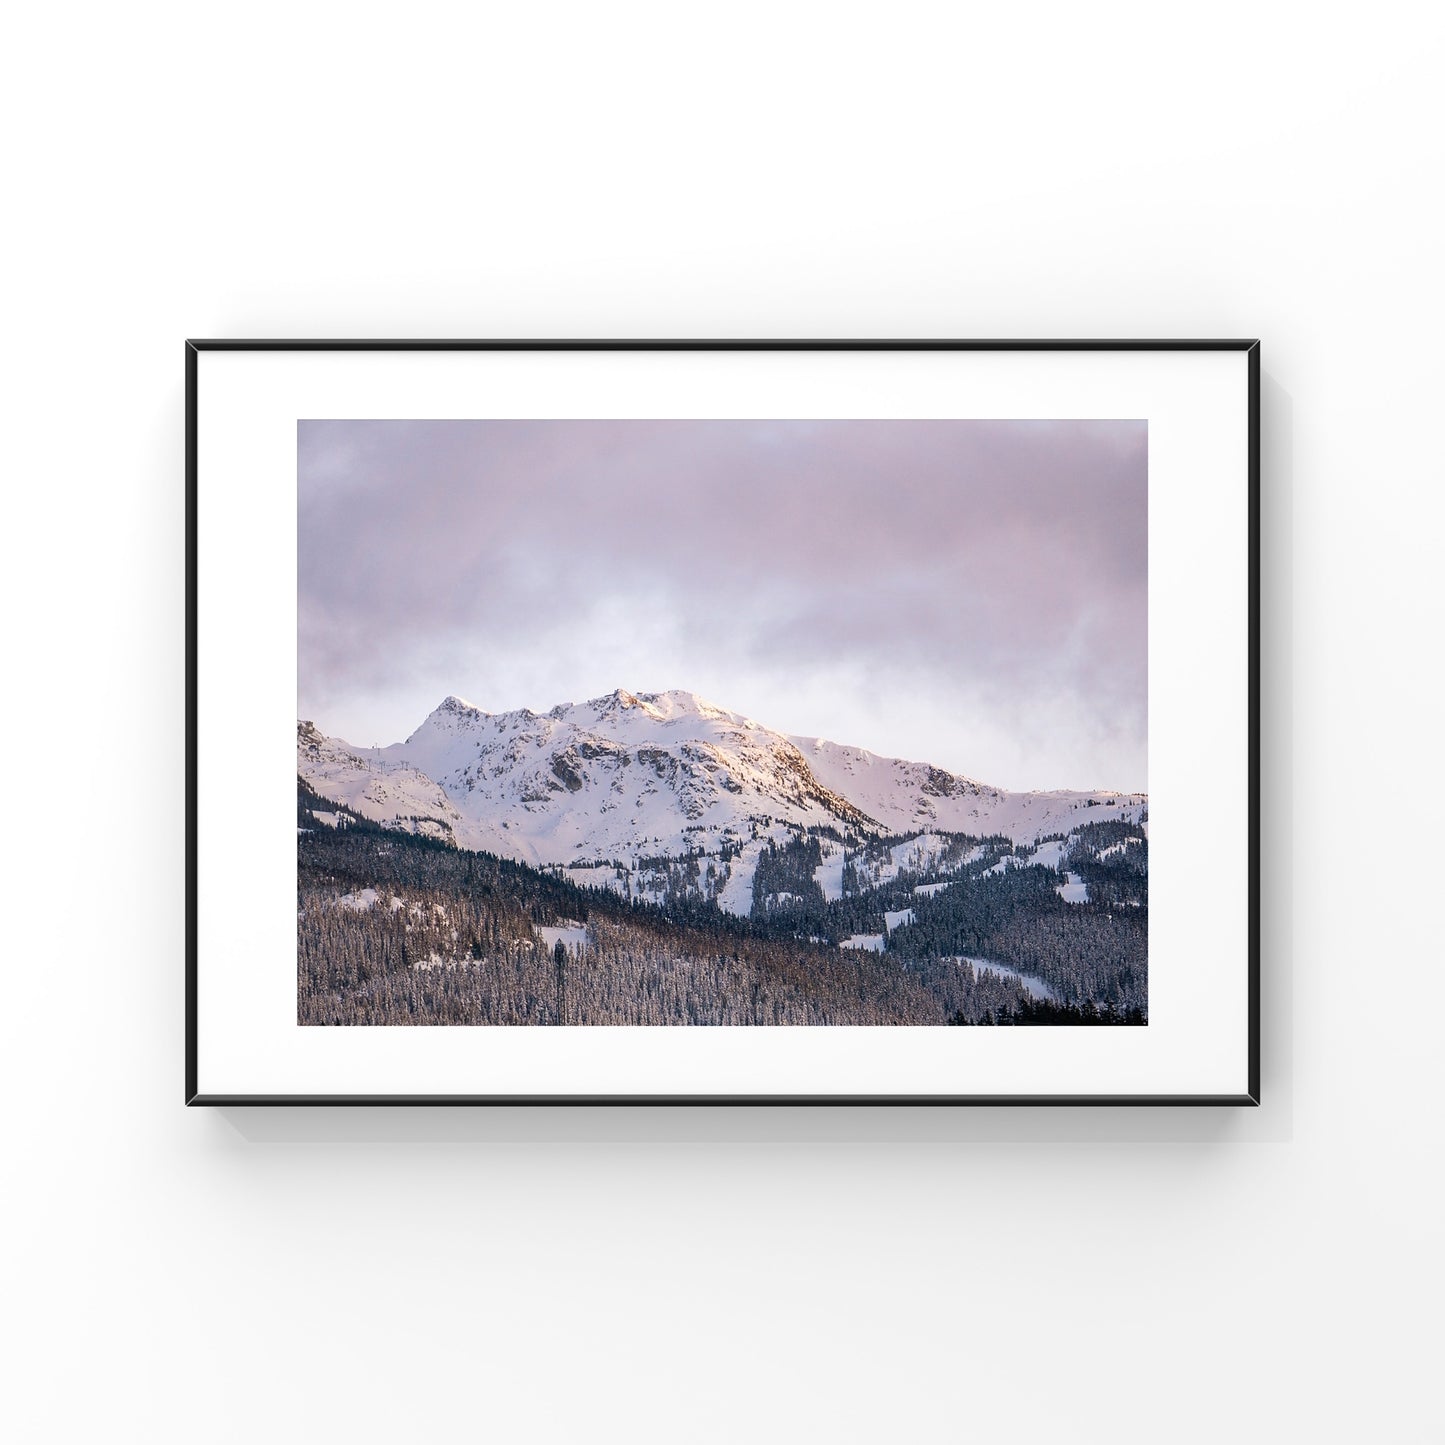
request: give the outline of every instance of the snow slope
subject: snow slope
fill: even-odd
[[[795,736],[791,739],[822,786],[845,797],[892,833],[915,833],[929,830],[985,836],[1000,834],[1022,844],[1052,833],[1065,833],[1080,823],[1138,819],[1147,804],[1147,795],[1103,792],[1014,792],[998,789],[927,764],[887,757],[822,739]]]
[[[487,849],[537,865],[716,852],[724,841],[745,841],[779,823],[795,827],[873,828],[872,821],[846,799],[820,784],[788,738],[685,692],[636,696],[620,689],[608,696],[538,714],[528,710],[493,715],[452,696],[439,705],[405,742],[379,749],[356,748],[340,742],[298,729],[298,771],[313,789],[379,822],[418,813],[436,817],[461,846]]]
[[[760,850],[769,838],[783,842],[808,830],[828,829],[853,840],[905,834],[907,842],[892,846],[892,871],[934,865],[952,833],[1004,836],[1022,845],[1086,822],[1139,818],[1148,802],[1144,794],[1007,792],[926,764],[889,758],[815,738],[790,737],[684,691],[636,695],[620,689],[604,697],[536,712],[489,713],[456,697],[447,697],[404,742],[377,749],[354,747],[298,722],[297,773],[316,793],[359,816],[540,866],[567,865],[579,880],[626,887],[610,864],[635,877],[646,859],[735,854],[717,899],[731,913],[751,912],[752,877]],[[827,838],[817,880],[828,898],[841,894],[845,851]]]
[[[341,741],[323,736],[310,722],[297,722],[297,774],[320,796],[342,805],[356,815],[392,827],[461,841],[460,833],[465,821],[438,784],[416,768],[380,760],[375,750],[354,749]],[[317,813],[319,819],[335,827],[338,820],[335,814]],[[466,846],[482,847],[478,842]]]

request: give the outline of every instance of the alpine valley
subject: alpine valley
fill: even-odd
[[[1004,791],[930,765],[890,758],[818,738],[785,735],[683,691],[639,695],[620,690],[582,704],[492,714],[448,696],[402,744],[359,748],[298,722],[298,1018],[304,1024],[1139,1024],[1147,1021],[1147,796],[1138,793]]]

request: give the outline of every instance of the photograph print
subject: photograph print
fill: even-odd
[[[1139,1026],[1148,1024],[1148,424],[1142,420],[303,420],[298,424],[297,1023],[306,1026]]]

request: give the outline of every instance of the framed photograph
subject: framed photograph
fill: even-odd
[[[191,341],[187,343],[188,897],[187,1104],[1256,1104],[1259,1100],[1258,753],[1259,343],[1215,341]]]

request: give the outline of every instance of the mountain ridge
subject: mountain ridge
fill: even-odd
[[[740,911],[751,905],[741,895],[760,847],[809,835],[856,839],[940,833],[1005,837],[1024,845],[1063,832],[1077,821],[1138,821],[1147,807],[1147,795],[1080,791],[1018,792],[993,787],[928,763],[888,757],[820,738],[784,734],[683,689],[641,694],[619,688],[603,696],[538,712],[528,708],[492,714],[454,694],[445,698],[403,742],[380,748],[358,748],[298,720],[298,773],[317,793],[375,822],[447,839],[464,848],[488,851],[536,866],[637,870],[645,859],[715,857],[729,866]]]

